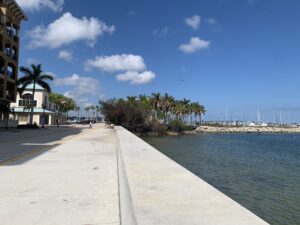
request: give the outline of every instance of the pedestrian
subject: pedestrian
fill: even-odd
[[[92,128],[92,122],[90,120],[89,127],[90,128]]]
[[[56,119],[56,122],[58,128],[59,126],[59,119]]]

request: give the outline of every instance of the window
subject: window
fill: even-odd
[[[19,100],[19,106],[31,106],[32,104],[32,94],[25,94],[23,95],[21,100]],[[33,104],[35,108],[37,106],[37,102],[38,101],[34,100],[34,104]]]
[[[7,73],[8,77],[12,79],[15,79],[16,78],[15,74],[16,74],[15,66],[13,64],[9,63],[8,62]]]

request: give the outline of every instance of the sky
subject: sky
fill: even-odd
[[[47,0],[16,0],[30,18],[22,23],[21,32],[20,67],[40,63],[45,71],[53,74],[55,78],[51,85],[53,90],[74,98],[81,107],[97,103],[99,99],[106,99],[158,92],[171,94],[178,99],[187,98],[205,105],[207,110],[206,119],[218,120],[223,119],[238,119],[255,120],[259,111],[262,121],[279,121],[280,111],[284,121],[300,122],[299,88],[300,82],[300,25],[300,1],[294,0],[176,0]]]

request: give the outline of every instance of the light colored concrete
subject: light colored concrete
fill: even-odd
[[[211,186],[207,183],[165,156],[149,145],[128,131],[121,127],[116,127],[117,135],[119,139],[119,150],[123,158],[123,168],[118,168],[125,171],[126,177],[128,183],[127,198],[120,198],[129,202],[121,204],[121,208],[129,204],[133,204],[131,212],[136,219],[138,225],[240,225],[262,225],[267,223],[228,197]],[[126,221],[122,221],[122,225],[133,225]],[[121,212],[127,211],[122,209]]]
[[[10,165],[0,167],[0,224],[7,225],[85,225],[120,224],[119,217],[119,207],[116,152],[116,144],[115,131],[102,128],[93,128],[72,138],[46,152],[31,159],[21,160]]]
[[[130,187],[129,187],[123,159],[122,152],[120,149],[120,144],[119,142],[118,131],[116,135],[117,137],[117,148],[118,168],[118,172],[119,188],[120,208],[120,216],[121,224],[124,225],[137,225],[137,222],[135,217],[135,213],[133,207],[131,195],[130,191]]]

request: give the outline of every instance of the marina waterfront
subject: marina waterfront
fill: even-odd
[[[300,183],[300,134],[251,134],[239,133],[235,134],[221,133],[210,134],[188,135],[173,137],[169,136],[157,137],[145,137],[143,139],[169,157],[200,177],[271,224],[279,225],[284,224],[300,224],[300,191],[299,187]]]

